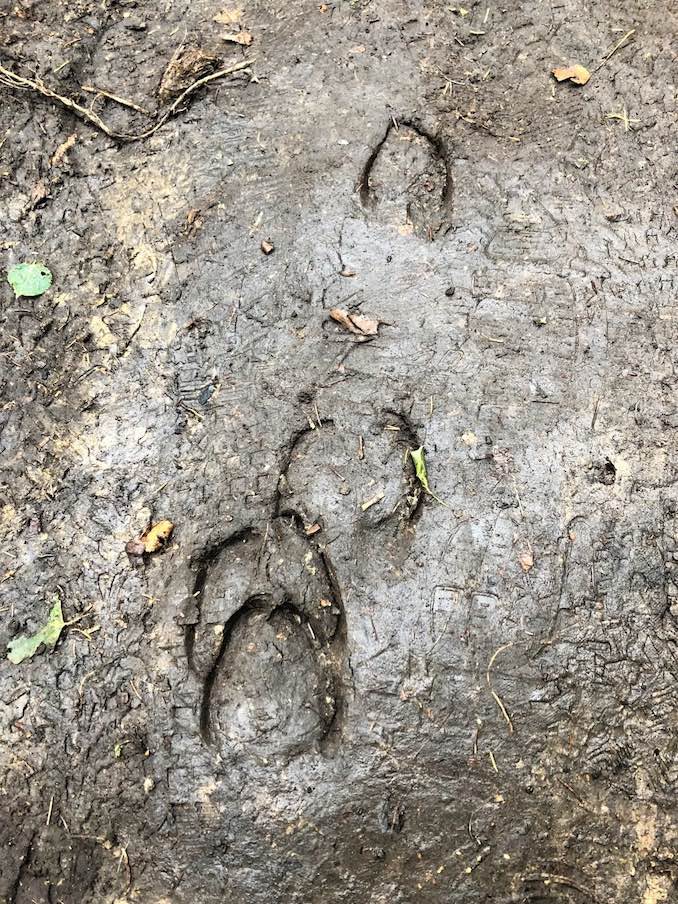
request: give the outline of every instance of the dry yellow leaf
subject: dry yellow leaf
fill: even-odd
[[[249,47],[253,43],[253,38],[252,34],[246,31],[241,31],[234,33],[222,35],[222,40],[229,42],[240,44],[240,45]]]
[[[142,538],[144,545],[144,549],[146,553],[152,553],[158,551],[167,541],[170,537],[174,528],[174,524],[168,520],[161,520],[151,527],[150,529]]]
[[[371,318],[363,315],[351,313],[344,309],[338,308],[334,308],[329,311],[329,316],[334,320],[356,335],[369,336],[374,336],[378,335],[378,328],[381,321],[375,318]]]
[[[237,23],[240,21],[243,12],[237,8],[229,9],[225,8],[218,13],[214,18],[214,21],[220,24],[225,25]]]
[[[558,82],[568,80],[576,85],[585,85],[590,78],[590,72],[584,67],[578,64],[570,67],[553,68],[552,73]]]
[[[521,554],[518,559],[520,565],[522,570],[526,573],[530,571],[534,565],[534,560],[533,555],[531,551],[526,551]]]

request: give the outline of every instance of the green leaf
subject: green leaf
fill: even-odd
[[[35,634],[29,636],[23,635],[11,641],[8,646],[7,658],[14,664],[18,664],[33,656],[42,645],[53,648],[57,642],[65,625],[62,612],[61,600],[57,599],[50,612],[47,623]]]
[[[53,278],[51,272],[43,263],[24,263],[13,266],[8,272],[7,279],[14,291],[16,296],[32,297],[42,295],[52,284]]]
[[[442,501],[431,489],[429,484],[425,459],[424,447],[420,446],[417,450],[410,450],[410,455],[414,465],[416,476],[425,492],[442,505],[447,507],[447,504]]]

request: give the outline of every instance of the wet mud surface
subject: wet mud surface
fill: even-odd
[[[256,57],[251,67],[203,86],[154,134],[140,142],[114,141],[52,100],[0,83],[0,264],[40,259],[54,272],[54,287],[38,298],[15,298],[8,284],[0,287],[0,645],[42,626],[56,594],[69,622],[56,647],[20,664],[0,663],[0,901],[9,904],[446,903],[539,904],[659,904],[676,900],[678,553],[675,142],[675,11],[664,2],[522,3],[455,8],[416,2],[241,4],[239,16],[221,2],[49,2],[0,5],[0,64],[90,108],[116,132],[140,133],[183,87],[162,73],[184,44],[194,78]],[[162,517],[177,525],[167,550],[141,559],[127,556],[124,544]],[[382,320],[377,337],[354,336],[329,317],[335,306]],[[553,83],[549,69],[575,62],[593,71],[585,87]],[[422,445],[438,503],[418,485],[407,451]],[[241,30],[254,36],[248,48],[221,37]],[[607,53],[633,28],[633,38],[600,65]]]

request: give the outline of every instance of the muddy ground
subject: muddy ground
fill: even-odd
[[[54,100],[0,83],[0,302],[1,646],[42,626],[57,595],[68,625],[55,648],[0,668],[0,901],[15,904],[236,904],[462,904],[659,904],[678,900],[676,849],[678,570],[675,139],[675,5],[617,0],[446,4],[388,0],[306,3],[223,2],[1,0],[0,63],[94,112],[115,133],[143,132],[181,89],[160,79],[177,48],[202,51],[202,70],[253,60],[251,67],[205,84],[152,137],[132,143],[113,139]],[[15,298],[3,275],[7,266],[34,259],[50,266],[55,285],[39,298]],[[167,550],[130,559],[124,545],[161,517],[177,525]],[[353,334],[328,317],[334,306],[382,320],[377,338]],[[594,73],[585,86],[554,82],[549,69],[576,62]],[[424,445],[434,498],[422,492],[407,452]],[[91,85],[147,111],[148,115],[83,87]],[[249,47],[221,37],[244,32],[254,39]]]

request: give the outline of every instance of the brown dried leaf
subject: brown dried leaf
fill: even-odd
[[[552,74],[558,82],[568,80],[576,85],[585,85],[590,78],[590,72],[584,67],[578,64],[568,67],[557,67],[552,70]]]
[[[28,206],[30,210],[40,206],[49,196],[49,191],[43,179],[40,179],[34,187],[31,193],[30,200]]]
[[[524,552],[519,556],[518,560],[522,570],[526,573],[530,571],[534,565],[534,560],[532,552],[528,550],[529,551]]]
[[[381,321],[362,315],[354,314],[356,315],[350,315],[352,321],[361,333],[365,335],[378,335],[378,328]]]
[[[164,546],[170,537],[174,529],[174,524],[168,520],[161,520],[151,527],[141,538],[144,544],[144,551],[147,553],[154,553]]]
[[[309,525],[306,525],[304,529],[307,536],[311,536],[317,533],[321,530],[321,526],[316,522]]]
[[[246,31],[242,31],[235,33],[231,33],[222,35],[222,40],[229,42],[236,43],[240,45],[248,47],[252,44],[253,40],[252,34]]]
[[[378,328],[381,321],[373,318],[358,314],[351,314],[346,310],[338,308],[334,308],[329,311],[329,316],[334,320],[339,323],[352,333],[357,335],[368,336],[374,336],[378,335]]]
[[[202,216],[202,210],[199,208],[190,208],[186,215],[184,231],[187,235],[193,236],[201,229],[204,224],[204,220]]]

